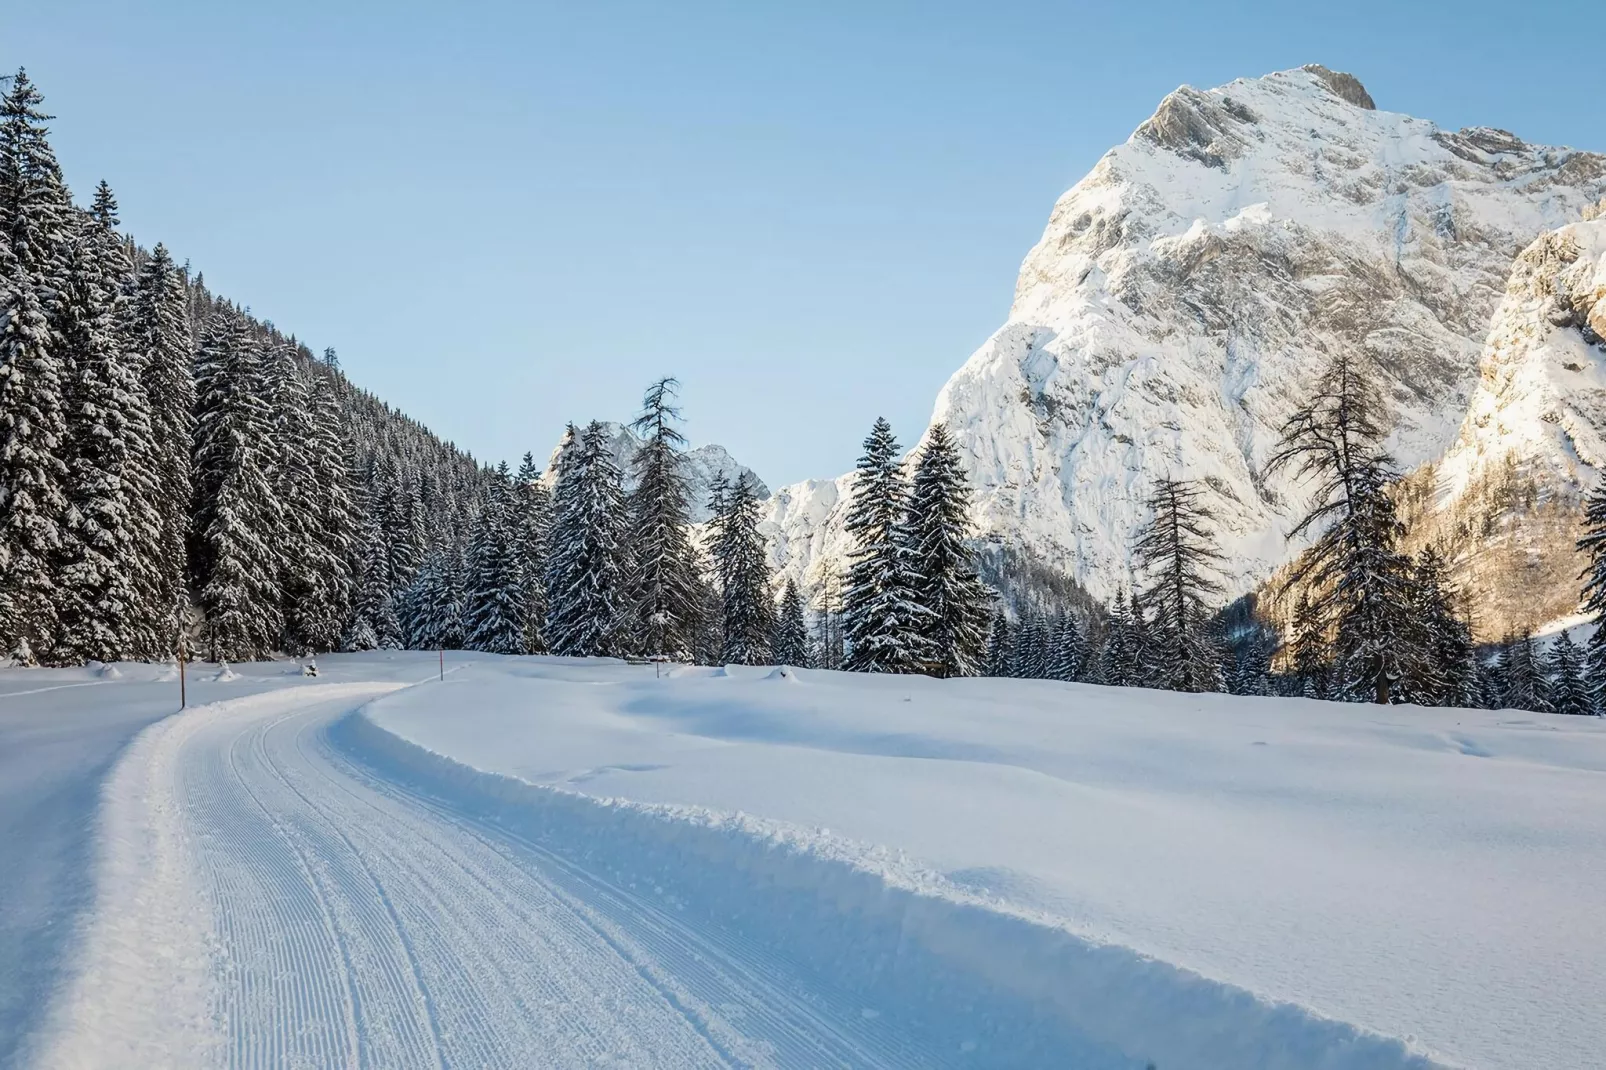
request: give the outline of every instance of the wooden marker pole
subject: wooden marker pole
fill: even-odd
[[[439,678],[442,683],[444,680],[444,648],[439,648],[439,663],[440,673]]]
[[[181,646],[178,652],[178,662],[181,690],[181,710],[185,709],[187,705],[186,682],[186,664],[182,646]]]

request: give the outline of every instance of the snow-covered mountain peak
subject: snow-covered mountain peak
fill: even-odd
[[[1516,465],[1552,490],[1579,491],[1588,474],[1581,469],[1606,469],[1606,273],[1606,221],[1596,210],[1585,220],[1543,234],[1517,257],[1505,294],[1494,318],[1480,363],[1478,382],[1458,437],[1438,469],[1445,500],[1454,501],[1494,465]]]
[[[1479,353],[1514,257],[1540,233],[1570,223],[1606,192],[1606,156],[1528,144],[1508,133],[1481,128],[1449,132],[1426,120],[1378,109],[1357,79],[1313,65],[1208,89],[1180,88],[1055,204],[1042,237],[1023,260],[1009,319],[944,386],[933,412],[956,432],[974,478],[979,529],[1073,573],[1097,595],[1108,597],[1130,577],[1128,550],[1151,480],[1160,473],[1204,480],[1211,488],[1236,587],[1241,590],[1288,558],[1284,536],[1304,505],[1304,488],[1263,472],[1279,430],[1331,351],[1341,348],[1371,356],[1395,411],[1394,447],[1406,466],[1440,456],[1454,439],[1475,381]],[[831,570],[811,553],[839,540],[808,535],[798,497],[823,491],[790,487],[779,564],[799,579],[812,580]]]

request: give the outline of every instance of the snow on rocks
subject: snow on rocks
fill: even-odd
[[[1606,275],[1606,218],[1574,223],[1543,234],[1518,256],[1483,350],[1476,388],[1456,441],[1438,467],[1443,497],[1452,501],[1477,478],[1508,459],[1551,488],[1585,492],[1606,462]]]
[[[1109,597],[1128,578],[1128,549],[1150,480],[1157,475],[1204,479],[1211,487],[1235,587],[1244,588],[1288,558],[1284,537],[1305,498],[1288,477],[1265,478],[1263,470],[1280,428],[1334,346],[1374,356],[1395,409],[1394,448],[1406,467],[1439,457],[1453,441],[1478,377],[1479,353],[1515,256],[1542,232],[1573,222],[1606,191],[1606,156],[1529,144],[1502,130],[1445,131],[1425,120],[1379,110],[1354,77],[1313,66],[1203,90],[1184,86],[1056,203],[1044,234],[1022,264],[1009,321],[954,374],[937,398],[933,416],[954,431],[978,490],[974,512],[982,534],[1001,537],[1071,571],[1098,596]],[[775,564],[812,592],[841,565],[841,481],[784,487],[770,502]]]

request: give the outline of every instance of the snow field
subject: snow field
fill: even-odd
[[[1603,1016],[1583,993],[1601,983],[1606,926],[1582,904],[1601,875],[1606,732],[1577,719],[1183,695],[1014,681],[935,681],[741,669],[679,669],[666,681],[633,666],[510,658],[476,665],[433,694],[425,687],[378,702],[339,733],[399,779],[483,813],[561,856],[663,897],[704,930],[724,928],[813,973],[887,1024],[988,1065],[1323,1067],[1587,1065]]]

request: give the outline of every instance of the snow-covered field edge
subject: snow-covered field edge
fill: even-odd
[[[640,894],[647,893],[691,923],[724,927],[813,972],[858,1003],[866,1016],[885,1016],[974,1055],[976,1065],[1071,1065],[1193,1070],[1258,1067],[1268,1070],[1423,1070],[1452,1066],[1397,1038],[1385,1037],[1075,932],[1067,922],[976,895],[886,848],[860,844],[821,829],[806,829],[739,813],[595,797],[477,769],[386,730],[363,708],[335,723],[330,734],[335,745],[381,774]]]

